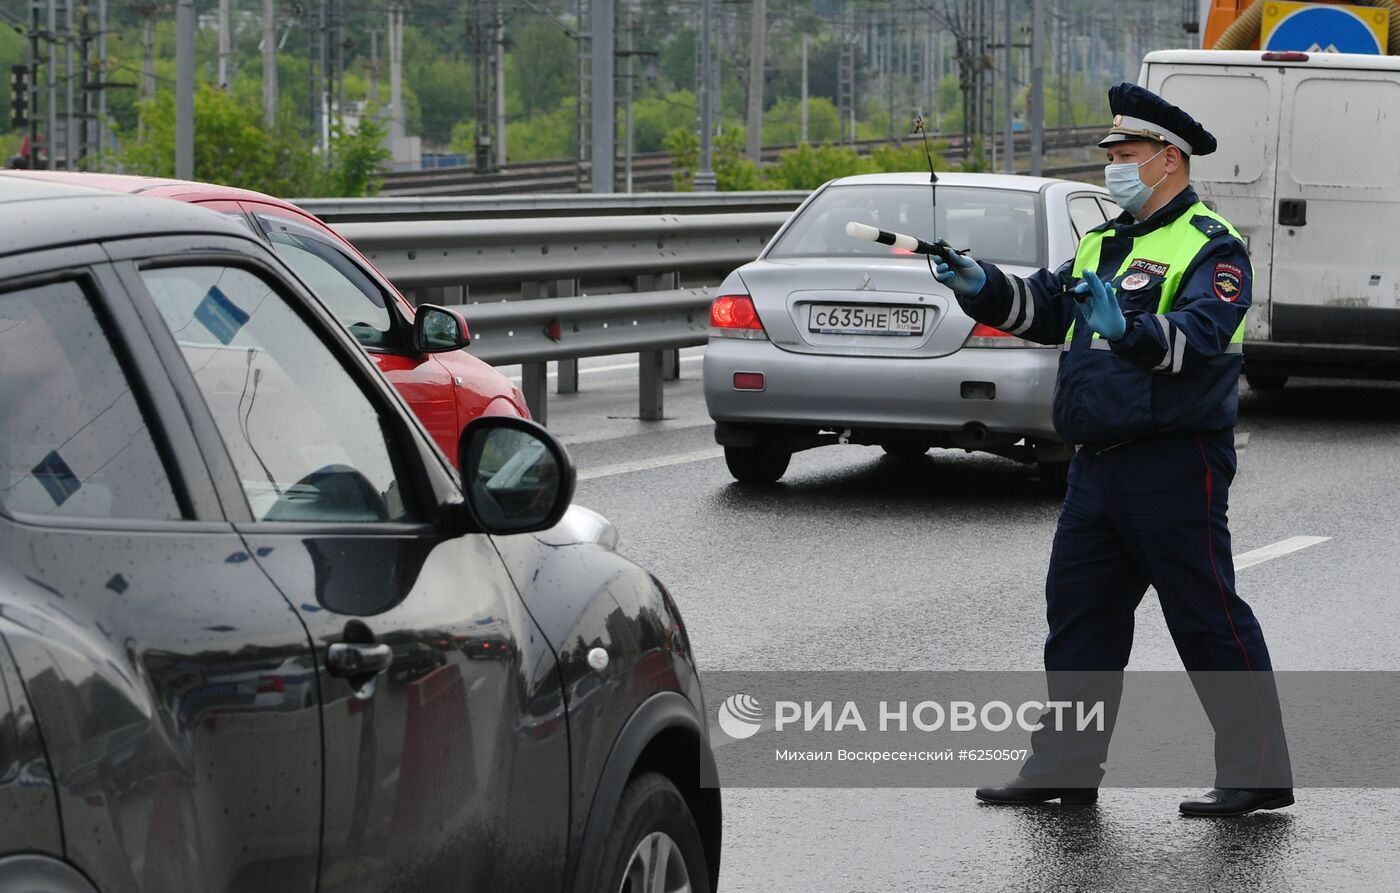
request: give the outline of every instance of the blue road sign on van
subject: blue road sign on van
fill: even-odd
[[[1387,51],[1384,44],[1388,19],[1383,10],[1332,6],[1307,6],[1289,3],[1271,3],[1265,13],[1263,25],[1263,49],[1267,51],[1333,52],[1383,55]]]

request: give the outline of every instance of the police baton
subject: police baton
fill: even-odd
[[[951,254],[963,255],[967,252],[959,252],[942,239],[932,243],[904,234],[887,231],[851,220],[846,224],[845,231],[849,236],[892,246],[918,254],[938,256],[945,264],[951,264]]]

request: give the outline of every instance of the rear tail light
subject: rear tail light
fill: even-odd
[[[713,300],[711,307],[711,334],[717,336],[756,339],[763,339],[767,337],[750,295],[721,295]]]
[[[1032,348],[1044,346],[1023,339],[981,323],[977,323],[962,346],[970,348]]]
[[[282,676],[266,676],[259,676],[257,688],[258,693],[285,693],[285,682]]]
[[[1308,54],[1303,52],[1289,51],[1287,52],[1265,52],[1262,56],[1262,61],[1273,62],[1307,62],[1309,58]]]

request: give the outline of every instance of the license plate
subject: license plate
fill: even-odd
[[[926,307],[814,304],[809,307],[808,329],[814,333],[833,334],[855,334],[901,336],[923,335]]]

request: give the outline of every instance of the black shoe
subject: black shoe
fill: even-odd
[[[978,788],[975,793],[976,797],[983,802],[1006,805],[1021,805],[1041,803],[1058,799],[1062,805],[1087,805],[1095,803],[1097,799],[1097,788],[1071,788],[1037,787],[1030,781],[1019,775],[1009,783],[999,786]]]
[[[1292,788],[1258,789],[1227,789],[1213,789],[1199,798],[1182,802],[1179,807],[1181,813],[1188,816],[1209,816],[1224,817],[1244,815],[1259,810],[1273,810],[1295,804]]]

